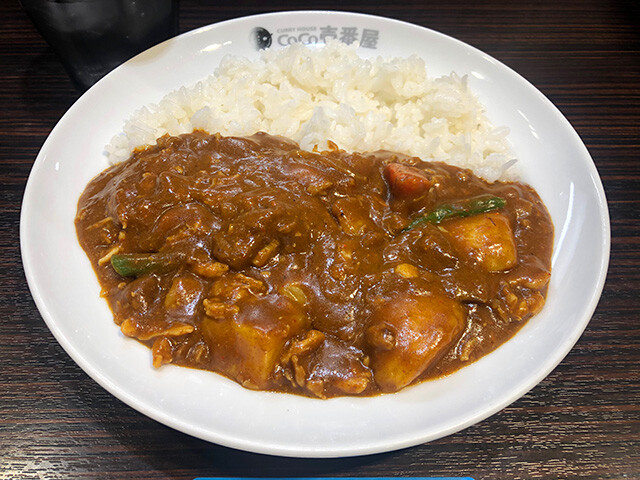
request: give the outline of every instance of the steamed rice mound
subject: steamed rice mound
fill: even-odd
[[[223,135],[244,136],[260,131],[293,139],[304,149],[326,149],[329,140],[345,150],[364,152],[384,149],[468,168],[491,181],[505,176],[504,172],[514,161],[506,138],[508,128],[495,128],[487,119],[484,107],[469,89],[465,78],[455,74],[429,79],[424,61],[420,57],[363,59],[358,56],[355,47],[332,41],[322,48],[309,48],[297,43],[284,49],[264,51],[257,61],[227,55],[212,76],[190,87],[183,87],[167,95],[157,104],[141,108],[126,122],[122,133],[114,137],[106,149],[110,161],[114,163],[126,159],[136,147],[153,143],[164,134],[177,135],[199,129]]]

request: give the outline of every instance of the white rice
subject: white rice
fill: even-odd
[[[362,59],[358,56],[355,47],[332,41],[322,48],[309,48],[297,43],[284,49],[264,51],[258,61],[226,56],[214,74],[191,87],[183,87],[166,95],[159,103],[141,108],[126,122],[122,133],[114,137],[105,149],[110,161],[114,163],[124,160],[139,146],[152,144],[163,134],[177,135],[199,129],[224,135],[245,136],[261,131],[294,139],[303,149],[326,148],[328,139],[344,150],[364,152],[384,149],[468,168],[490,181],[505,177],[505,170],[515,162],[507,138],[508,128],[493,126],[486,117],[485,108],[468,88],[467,79],[456,74],[429,79],[423,60],[418,57]]]

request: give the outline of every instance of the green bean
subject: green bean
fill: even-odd
[[[127,277],[132,276],[138,276],[150,273],[163,273],[176,268],[182,257],[178,254],[172,253],[131,254],[116,254],[112,256],[110,260],[113,268],[119,275]]]
[[[502,198],[485,195],[462,201],[458,203],[442,205],[428,213],[415,219],[406,227],[401,232],[406,232],[423,223],[439,224],[444,220],[451,218],[464,217],[480,214],[500,209],[506,205],[506,200]]]

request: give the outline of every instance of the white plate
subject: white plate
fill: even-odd
[[[608,263],[610,240],[608,211],[601,182],[585,146],[562,114],[532,85],[495,59],[459,41],[430,30],[385,18],[337,12],[286,12],[243,18],[208,26],[180,36],[148,50],[112,72],[82,96],[56,125],[37,157],[25,191],[21,221],[21,247],[27,279],[38,308],[59,343],[92,378],[118,398],[144,414],[178,430],[212,442],[254,452],[290,456],[315,457],[349,456],[387,451],[426,442],[456,432],[495,413],[535,386],[564,358],[586,327],[601,294]],[[367,28],[371,48],[359,47],[362,56],[416,54],[425,58],[431,77],[455,72],[469,75],[471,87],[481,98],[493,123],[511,128],[510,139],[521,162],[526,181],[533,185],[547,204],[556,228],[552,278],[546,307],[509,342],[477,362],[448,377],[409,388],[399,393],[371,398],[342,398],[324,401],[283,394],[248,391],[216,374],[171,366],[153,369],[149,349],[121,335],[106,304],[99,296],[99,284],[77,240],[73,222],[79,196],[92,177],[108,166],[102,150],[136,108],[159,100],[171,90],[209,76],[225,54],[259,56],[251,33],[258,26],[271,32],[273,47],[293,41],[314,41],[325,26],[355,28],[360,38]]]

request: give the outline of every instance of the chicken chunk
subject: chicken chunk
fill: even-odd
[[[355,196],[353,197],[346,197],[340,198],[332,205],[332,212],[337,219],[340,226],[346,235],[355,236],[360,236],[374,229],[375,225],[368,214],[367,199],[362,197]]]
[[[355,395],[363,393],[372,383],[372,371],[365,366],[365,357],[362,351],[336,338],[322,333],[316,330],[310,330],[305,336],[290,343],[285,350],[282,359],[285,377],[295,386],[301,387],[314,396],[321,398],[326,398],[343,395]]]
[[[168,314],[193,316],[203,295],[206,285],[200,278],[195,275],[188,273],[175,276],[164,300],[164,307]]]

